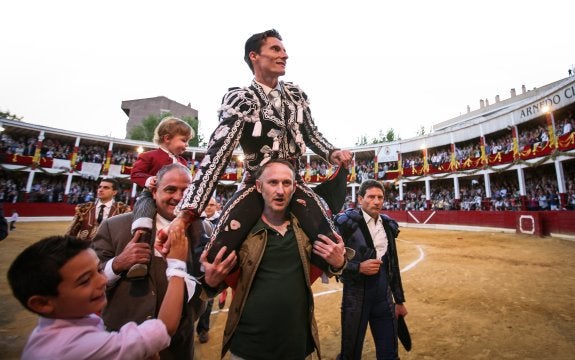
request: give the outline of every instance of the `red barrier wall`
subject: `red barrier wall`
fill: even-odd
[[[541,219],[540,212],[521,212],[516,218],[516,232],[520,234],[536,235],[541,236],[543,235],[543,232]]]
[[[9,217],[14,210],[18,213],[20,217],[36,217],[59,216],[73,216],[74,214],[75,205],[64,203],[30,203],[21,202],[17,203],[3,203],[5,217]]]
[[[490,227],[515,230],[519,233],[538,235],[560,234],[575,235],[575,211],[452,211],[386,211],[385,213],[399,222],[411,224],[444,225],[486,227]],[[3,203],[5,216],[9,217],[13,210],[17,211],[20,217],[73,216],[75,205],[60,203]]]
[[[468,226],[483,227],[492,227],[506,229],[513,229],[520,233],[524,233],[536,235],[548,235],[552,233],[570,235],[575,235],[575,211],[408,211],[386,211],[385,213],[400,222],[412,224]]]

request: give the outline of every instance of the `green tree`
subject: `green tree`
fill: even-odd
[[[2,111],[4,110],[0,111],[0,117],[3,118],[4,118],[9,120],[20,121],[24,118],[11,113],[10,111]]]
[[[399,140],[399,138],[400,137],[396,136],[394,129],[390,128],[385,135],[385,141],[390,142],[392,142],[396,140]]]
[[[133,128],[128,135],[128,139],[153,142],[154,133],[155,129],[162,119],[172,114],[165,114],[160,117],[156,115],[150,115],[142,120],[141,124]],[[198,131],[198,127],[199,121],[197,117],[193,118],[189,116],[186,116],[181,119],[190,125],[194,131],[196,135],[189,143],[190,146],[197,147],[200,142],[203,142],[203,136],[199,135]]]
[[[355,145],[358,146],[371,144],[375,144],[388,142],[392,142],[400,139],[396,134],[394,129],[391,128],[385,133],[380,129],[377,137],[372,137],[370,141],[368,141],[367,135],[363,134],[357,140]]]

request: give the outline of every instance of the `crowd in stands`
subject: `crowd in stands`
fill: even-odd
[[[65,198],[65,186],[66,180],[61,177],[55,177],[49,176],[43,177],[37,176],[32,185],[30,193],[26,193],[27,173],[23,173],[14,171],[4,171],[0,180],[0,202],[46,202],[50,203],[57,202],[66,202],[70,204],[77,204],[89,201],[93,201],[95,197],[99,181],[90,179],[79,178],[75,178],[71,185],[69,195]],[[130,184],[127,182],[119,182],[122,189],[118,194],[117,200],[125,202],[130,200]]]
[[[540,124],[534,127],[522,129],[518,138],[518,148],[522,149],[527,146],[533,148],[538,145],[543,148],[549,141],[548,126]],[[513,151],[513,140],[511,132],[499,133],[485,139],[485,155],[507,154]],[[481,147],[477,138],[473,140],[455,145],[455,158],[461,166],[468,159],[481,157]],[[429,149],[427,161],[429,165],[436,167],[451,161],[451,145]],[[375,178],[374,159],[356,160],[355,168],[356,176],[356,182],[360,183],[365,180]],[[416,152],[402,154],[402,168],[418,168],[424,165],[424,161],[421,150]],[[557,137],[575,131],[575,121],[570,113],[556,128],[555,133]],[[325,176],[328,166],[326,162],[310,161],[310,167],[311,175],[320,175]],[[378,170],[377,179],[383,179],[387,171],[398,169],[397,162],[378,163]],[[305,175],[306,169],[300,169],[300,175]]]
[[[459,198],[455,200],[455,196],[452,179],[431,181],[431,187],[429,207],[426,198],[424,182],[404,183],[403,198],[400,198],[398,188],[389,182],[386,183],[385,197],[383,206],[383,210],[406,210],[411,211],[434,210],[461,210],[465,211],[478,210],[508,211],[529,210],[559,210],[564,209],[575,210],[575,169],[568,169],[565,174],[566,178],[566,204],[560,204],[560,196],[554,171],[551,169],[544,174],[533,176],[526,180],[526,201],[524,205],[520,195],[519,186],[515,174],[491,181],[491,198],[487,201],[484,184],[474,179],[465,183],[461,180]],[[348,194],[344,208],[357,206],[352,202],[351,191],[348,189]]]
[[[26,139],[22,137],[14,141],[9,135],[3,134],[0,140],[0,153],[10,155],[14,154],[21,156],[34,156],[38,140],[31,137]],[[56,139],[46,138],[42,143],[40,154],[41,158],[71,160],[74,148],[74,143],[63,143]],[[80,144],[77,153],[76,162],[84,162],[103,163],[106,159],[107,151],[107,147],[100,145],[88,145]],[[131,166],[139,154],[135,151],[129,151],[119,149],[112,151],[111,164]]]
[[[521,128],[518,139],[519,150],[525,147],[545,146],[550,138],[546,124],[536,123]],[[13,140],[8,135],[3,134],[0,143],[0,153],[28,156],[34,156],[37,139],[33,138]],[[505,131],[486,137],[485,142],[485,155],[494,155],[500,152],[506,154],[513,151],[513,141],[510,131]],[[47,138],[42,143],[41,156],[46,158],[71,159],[73,148],[73,143],[62,143],[55,139]],[[102,163],[106,160],[107,148],[99,145],[79,145],[76,162],[89,162]],[[474,139],[463,143],[455,144],[455,157],[460,165],[470,158],[478,158],[482,155],[478,139]],[[375,179],[375,164],[373,158],[369,159],[360,159],[355,162],[356,183],[360,183],[367,179]],[[428,149],[428,164],[437,167],[451,161],[451,145]],[[111,164],[131,166],[139,154],[134,150],[116,149],[112,151]],[[318,175],[327,176],[329,166],[325,161],[311,160],[309,169],[301,168],[300,173],[303,177],[309,171],[310,176]],[[556,137],[575,131],[575,119],[570,112],[562,120],[557,122],[555,131]],[[423,156],[421,151],[404,154],[402,155],[402,168],[418,168],[424,164]],[[398,170],[397,162],[384,162],[377,165],[377,179],[383,179],[388,171]],[[228,164],[226,174],[237,173],[237,163],[233,161]],[[192,160],[190,153],[183,154],[188,160],[190,166],[198,167],[198,160]]]
[[[455,199],[452,182],[432,181],[431,210],[450,210],[454,209],[469,210],[520,210],[523,205],[519,195],[517,179],[512,176],[506,181],[492,181],[490,202],[486,202],[484,187],[476,180],[460,186],[459,200]],[[64,193],[65,181],[58,177],[49,177],[35,179],[30,193],[24,198],[27,173],[10,172],[4,172],[0,183],[0,201],[15,202],[21,201],[38,202],[61,202],[65,200]],[[554,175],[526,180],[527,194],[527,210],[554,210],[562,207],[575,210],[575,189],[573,171],[570,176],[566,178],[568,185],[568,203],[563,206],[558,203],[559,196]],[[422,210],[428,206],[425,196],[425,189],[422,182],[405,184],[403,198],[399,200],[399,192],[394,185],[387,188],[384,210]],[[398,170],[397,162],[381,162],[376,167],[373,157],[355,160],[355,182],[359,184],[368,179],[384,179],[387,172]],[[551,139],[546,123],[530,123],[519,129],[518,148],[544,146]],[[0,155],[16,154],[23,156],[34,156],[38,139],[31,137],[21,137],[16,140],[3,133],[0,139]],[[74,204],[93,200],[98,181],[80,178],[74,182],[66,199],[68,203]],[[510,131],[502,131],[485,137],[485,154],[490,155],[513,152],[513,139]],[[71,159],[74,146],[72,142],[68,143],[48,137],[42,142],[41,156],[46,158],[63,159]],[[107,146],[79,144],[76,161],[102,163],[106,160]],[[478,139],[455,144],[455,158],[461,164],[468,159],[481,157],[481,150]],[[451,144],[428,150],[428,164],[437,167],[451,161]],[[137,151],[124,148],[117,148],[112,151],[111,164],[131,166],[138,156]],[[300,169],[300,176],[329,176],[329,164],[322,160],[311,159],[309,167]],[[575,131],[575,118],[569,113],[556,122],[555,135],[560,136]],[[424,163],[421,150],[402,155],[402,168],[421,167]],[[219,186],[216,196],[222,204],[230,198],[235,190],[235,186]],[[131,189],[127,183],[125,190],[119,193],[120,200],[129,203]],[[237,161],[232,161],[227,165],[226,174],[238,174]],[[189,167],[197,167],[201,159],[192,159],[191,154],[185,153]],[[353,206],[349,195],[345,206]]]
[[[549,127],[545,124],[530,124],[519,130],[518,145],[519,151],[527,147],[533,149],[537,147],[543,148],[550,140]],[[485,155],[507,154],[513,151],[513,140],[510,130],[485,137]],[[461,166],[468,159],[481,157],[481,147],[477,138],[476,140],[463,142],[455,145],[455,157]],[[451,162],[451,153],[450,146],[443,146],[437,148],[429,149],[428,154],[428,164],[437,167],[442,164]],[[557,122],[554,130],[557,137],[572,133],[575,129],[575,119],[570,112],[561,121]],[[403,168],[416,168],[424,165],[423,153],[419,151],[402,155],[402,164]]]
[[[492,197],[487,203],[483,184],[476,180],[460,183],[460,198],[455,200],[452,180],[431,181],[431,210],[520,210],[522,206],[517,179],[512,174],[509,179],[491,182]],[[42,177],[37,176],[29,194],[25,195],[25,187],[27,180],[27,173],[11,171],[4,171],[0,180],[0,202],[64,202],[65,180],[59,177],[46,176]],[[552,172],[547,176],[534,176],[526,181],[527,203],[527,210],[560,210],[559,195],[555,176]],[[399,200],[399,192],[395,185],[387,185],[383,210],[424,210],[428,207],[425,194],[425,188],[422,182],[405,183],[403,197]],[[65,200],[71,205],[94,200],[98,181],[76,177]],[[569,168],[566,172],[567,204],[563,208],[575,210],[575,172]],[[233,194],[236,189],[234,185],[217,187],[216,198],[221,203],[225,203]],[[363,160],[357,167],[357,181],[365,178],[373,178],[373,172],[363,171],[371,168],[373,161]],[[118,200],[129,203],[131,187],[127,182],[118,196]],[[233,161],[228,167],[228,172],[233,173],[237,171],[236,165]],[[353,206],[350,193],[346,201],[346,207]],[[322,169],[321,164],[313,169]],[[301,176],[305,174],[304,168]]]
[[[491,192],[492,196],[487,204],[483,183],[473,179],[468,185],[461,184],[459,202],[455,199],[452,181],[431,181],[431,210],[493,210],[497,211],[506,210],[521,210],[522,204],[517,179],[510,175],[508,180],[492,181]],[[25,196],[26,177],[17,172],[4,172],[0,181],[0,202],[64,202],[65,181],[58,177],[47,176],[34,182],[30,193]],[[527,203],[527,210],[559,210],[559,194],[554,174],[548,176],[534,177],[526,181]],[[399,200],[399,192],[395,185],[386,185],[385,197],[383,210],[425,210],[427,206],[425,187],[422,182],[405,184],[403,198]],[[66,200],[68,204],[76,204],[94,200],[99,181],[88,179],[76,178],[72,184]],[[567,203],[563,208],[575,210],[575,171],[570,171],[568,177],[566,173]],[[219,186],[216,192],[216,198],[220,203],[224,203],[232,196],[236,189],[234,185],[228,186]],[[130,203],[130,184],[122,184],[123,191],[119,192],[117,200]],[[354,206],[349,193],[344,207]]]
[[[17,140],[13,140],[11,137],[6,134],[2,134],[0,141],[0,152],[8,154],[14,154],[22,156],[33,156],[35,152],[37,139],[32,138],[27,139],[21,138]]]
[[[375,161],[372,159],[365,159],[361,160],[356,160],[355,165],[355,182],[359,184],[366,180],[371,179],[375,179]],[[377,179],[383,179],[388,171],[397,171],[397,162],[382,162],[377,164]]]
[[[8,178],[2,174],[3,175],[0,181],[0,202],[8,202],[15,203],[19,201],[19,191],[22,187],[20,186],[18,181]]]
[[[66,201],[69,204],[77,204],[95,200],[99,180],[87,179],[79,177],[75,177],[70,187],[67,197],[64,196],[66,180],[62,177],[48,176],[36,176],[31,189],[30,193],[26,194],[26,186],[28,173],[13,171],[0,171],[0,202],[9,202],[13,203],[20,202],[62,202]],[[131,185],[127,179],[120,181],[120,190],[118,193],[116,200],[129,204],[131,203]],[[224,186],[222,185],[217,187],[216,198],[219,203],[225,203],[233,194],[236,190],[236,185]]]

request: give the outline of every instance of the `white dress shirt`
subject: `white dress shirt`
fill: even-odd
[[[97,218],[98,214],[100,208],[100,205],[105,205],[103,215],[103,219],[107,219],[109,216],[111,209],[111,208],[114,203],[114,199],[105,202],[105,203],[98,199],[95,205],[96,212],[96,216]]]
[[[369,214],[362,210],[363,217],[366,222],[371,236],[376,250],[377,258],[380,259],[386,254],[388,245],[388,241],[384,227],[380,216],[379,215],[375,221]]]

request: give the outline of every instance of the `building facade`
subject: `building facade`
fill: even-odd
[[[121,108],[129,118],[126,127],[126,134],[128,136],[133,128],[141,124],[142,120],[151,115],[160,116],[169,113],[179,118],[189,117],[194,118],[198,118],[198,111],[192,108],[190,104],[184,105],[170,99],[164,96],[158,96],[156,97],[121,101]]]

